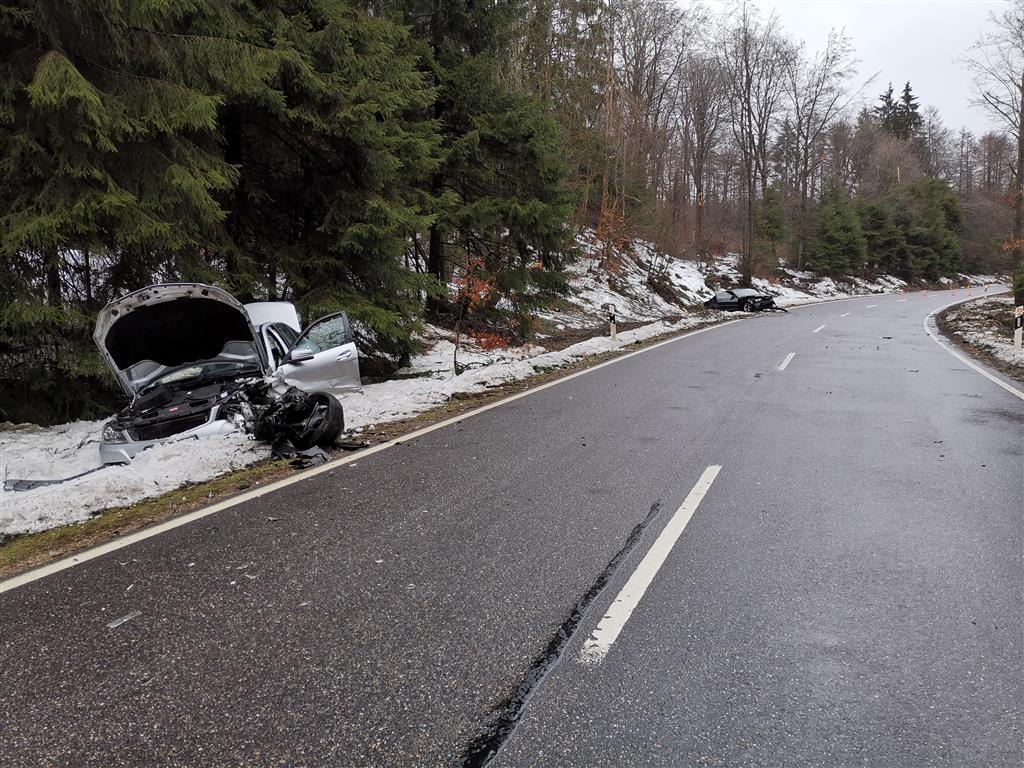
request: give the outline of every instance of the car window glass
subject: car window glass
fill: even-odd
[[[281,339],[288,348],[292,347],[295,343],[299,335],[292,327],[282,323],[274,323],[271,327]]]
[[[270,330],[266,334],[271,355],[274,366],[279,365],[288,349],[278,335]]]
[[[308,350],[315,353],[345,344],[347,340],[346,335],[346,323],[344,315],[338,315],[318,322],[308,328],[295,344],[295,349]]]
[[[716,292],[716,299],[719,301],[728,301],[732,298],[731,294],[727,291],[724,290]]]

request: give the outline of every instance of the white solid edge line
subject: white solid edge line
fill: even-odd
[[[672,549],[721,469],[720,465],[713,465],[706,468],[697,482],[632,574],[582,648],[579,657],[580,662],[588,665],[599,664],[607,654],[667,558]]]
[[[784,371],[788,366],[795,356],[796,352],[790,352],[778,367],[777,370]]]
[[[923,325],[926,334],[937,344],[959,360],[971,368],[1019,399],[1024,400],[1024,392],[990,373],[983,368],[955,350],[939,338],[929,327],[929,321],[938,313],[952,306],[985,297],[971,297],[951,302],[932,311],[924,318]],[[1007,292],[1007,289],[987,294],[991,296]]]
[[[813,331],[811,332],[816,334],[822,330],[827,326],[825,325],[821,325]]]
[[[496,401],[380,444],[331,461],[316,467],[164,522],[9,578],[0,582],[0,594],[4,593],[56,573],[235,506],[246,503],[267,494],[380,452],[399,444],[407,442],[506,404],[657,348],[715,329],[741,322],[740,318],[698,329],[619,356],[615,358]]]

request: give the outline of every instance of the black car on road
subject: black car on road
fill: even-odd
[[[704,306],[711,309],[752,312],[771,309],[777,309],[772,296],[751,288],[719,289],[713,297],[704,302]]]

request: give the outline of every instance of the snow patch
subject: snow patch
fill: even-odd
[[[116,506],[125,506],[259,462],[270,455],[269,446],[237,433],[160,444],[141,453],[128,466],[109,466],[66,483],[18,492],[0,490],[0,534],[28,533],[84,521],[94,513]],[[685,330],[701,323],[702,318],[691,316],[674,323],[655,322],[619,334],[616,340],[606,337],[591,338],[558,351],[548,351],[536,345],[485,352],[470,346],[459,351],[459,364],[480,363],[456,377],[452,363],[453,343],[447,339],[448,331],[428,329],[437,339],[431,350],[413,360],[408,372],[425,374],[414,378],[397,379],[365,386],[362,392],[343,396],[347,429],[357,433],[374,426],[411,417],[448,402],[455,394],[476,393],[544,371],[564,367],[584,357],[612,351],[658,335]],[[0,431],[5,478],[30,479],[52,479],[68,477],[99,465],[97,448],[103,421],[73,423],[50,428],[27,426]]]

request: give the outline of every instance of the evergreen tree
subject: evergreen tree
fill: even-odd
[[[908,252],[904,234],[897,225],[890,207],[884,200],[858,201],[857,209],[867,248],[867,265],[870,270],[908,277],[911,271]]]
[[[917,137],[923,125],[923,118],[918,111],[919,107],[916,97],[912,95],[911,84],[907,81],[895,109],[895,120],[891,132],[903,140],[910,140]]]
[[[932,178],[924,178],[906,187],[897,204],[902,208],[902,213],[896,220],[903,225],[909,258],[910,267],[908,276],[936,280],[940,277],[956,273],[962,266],[962,235],[964,224],[963,212],[958,200],[946,182]]]
[[[479,4],[466,0],[440,4],[423,0],[396,0],[388,6],[425,39],[421,63],[438,89],[432,112],[442,134],[441,162],[430,183],[432,220],[426,249],[428,271],[445,283],[454,266],[473,264],[497,290],[485,307],[494,307],[501,298],[510,298],[524,323],[530,307],[542,298],[544,288],[557,288],[561,282],[558,257],[568,233],[565,222],[572,208],[573,197],[563,186],[567,174],[557,125],[535,97],[514,93],[498,79],[498,56],[504,49],[503,36],[515,4]]]
[[[886,91],[879,96],[879,103],[873,108],[873,114],[881,128],[889,134],[905,141],[910,140],[917,136],[923,125],[923,118],[919,111],[918,99],[913,95],[910,83],[907,82],[899,98],[895,100],[893,88],[890,82]]]
[[[754,214],[754,238],[758,248],[770,254],[773,258],[777,257],[778,246],[785,242],[789,237],[788,217],[784,197],[777,183],[773,183],[765,191],[762,197],[757,203]]]
[[[216,128],[221,98],[207,86],[217,80],[244,85],[260,77],[261,57],[246,54],[227,37],[236,21],[230,10],[182,2],[113,4],[96,0],[68,3],[28,0],[0,6],[0,193],[0,261],[6,264],[0,294],[0,337],[12,360],[30,363],[0,371],[0,419],[12,404],[34,400],[38,421],[105,411],[102,393],[107,376],[90,340],[91,313],[116,293],[145,284],[155,272],[183,277],[207,276],[201,248],[214,236],[224,216],[217,197],[234,184],[238,173],[219,155]],[[19,390],[19,381],[33,382],[34,394]]]
[[[883,129],[891,133],[893,129],[894,122],[897,109],[897,105],[894,99],[894,89],[890,81],[886,91],[879,96],[879,103],[873,108],[872,112],[878,123]]]
[[[820,272],[832,274],[857,274],[863,270],[867,259],[867,243],[853,204],[843,188],[832,183],[826,190],[819,208],[808,245],[808,255],[812,267]]]
[[[275,45],[279,65],[251,92],[230,95],[220,117],[226,157],[238,170],[239,182],[224,200],[228,241],[218,254],[230,286],[241,295],[295,299],[310,317],[344,308],[356,321],[363,348],[399,356],[411,350],[411,334],[422,308],[422,293],[439,289],[436,281],[406,268],[404,258],[410,235],[431,225],[423,188],[438,164],[439,139],[435,123],[426,116],[436,92],[425,84],[408,32],[387,19],[372,17],[339,0],[302,0],[263,7],[248,19],[253,37]]]

